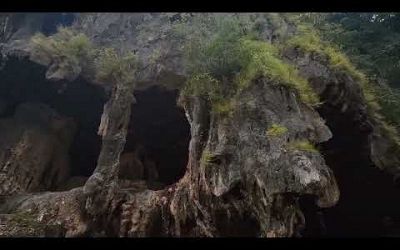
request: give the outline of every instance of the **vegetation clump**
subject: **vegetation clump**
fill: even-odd
[[[88,68],[88,64],[92,61],[95,51],[93,46],[89,39],[85,34],[76,32],[68,28],[59,27],[57,33],[48,37],[38,32],[31,40],[32,50],[32,57],[39,62],[48,65],[56,63],[59,69],[72,75],[75,76],[79,75],[83,70]]]
[[[119,56],[115,50],[111,48],[106,48],[99,51],[97,58],[93,61],[95,62],[96,76],[96,81],[107,83],[107,82],[116,83],[132,84],[134,82],[135,74],[135,69],[137,68],[138,62],[136,57],[133,53],[129,53],[123,57]]]
[[[201,158],[200,161],[202,165],[207,166],[211,165],[214,157],[213,156],[210,152],[211,151],[205,150],[204,150]]]
[[[307,140],[296,140],[289,143],[288,144],[288,149],[294,150],[298,150],[307,152],[318,153],[319,151],[312,143]]]
[[[281,125],[277,124],[274,123],[266,132],[266,135],[272,137],[277,137],[281,136],[289,131],[288,130],[286,127],[285,127]]]
[[[237,78],[237,82],[240,90],[248,86],[251,81],[259,77],[265,77],[273,84],[285,86],[297,92],[303,102],[312,105],[316,105],[319,103],[319,99],[317,95],[313,90],[309,84],[304,78],[300,77],[296,69],[279,58],[279,50],[274,45],[265,42],[247,39],[240,40],[242,64],[242,69]]]
[[[74,78],[81,74],[87,74],[86,76],[94,78],[97,82],[110,84],[121,83],[133,83],[135,75],[135,70],[138,65],[136,56],[132,53],[128,53],[124,56],[120,56],[113,48],[98,48],[93,45],[85,34],[76,32],[73,29],[60,27],[57,33],[47,37],[40,33],[36,34],[31,40],[32,48],[32,57],[37,61],[46,65],[57,66],[57,71],[67,73],[63,75],[70,75]]]
[[[400,102],[398,98],[400,94],[394,95],[395,91],[388,88],[373,85],[369,79],[353,65],[347,57],[331,44],[328,43],[321,40],[317,32],[313,31],[311,27],[304,25],[300,25],[299,28],[300,33],[287,41],[286,46],[299,49],[303,52],[317,54],[326,57],[328,60],[330,68],[349,75],[356,81],[358,82],[363,92],[364,97],[366,101],[369,116],[376,120],[385,133],[389,135],[393,142],[400,147],[400,139],[395,127],[400,125],[400,120],[395,114],[400,113]]]
[[[303,102],[312,105],[319,104],[318,97],[311,88],[306,80],[300,77],[294,67],[286,63],[280,58],[279,51],[275,46],[267,42],[259,40],[257,34],[249,24],[247,19],[241,19],[237,17],[216,17],[216,27],[212,34],[204,35],[199,28],[197,37],[190,39],[186,47],[185,57],[188,72],[190,76],[183,94],[201,95],[205,95],[209,97],[213,106],[219,106],[214,110],[220,110],[222,105],[222,110],[226,111],[232,102],[228,100],[234,98],[250,85],[251,81],[263,77],[268,79],[270,83],[277,85],[283,85],[296,91]],[[221,103],[222,98],[226,100]]]

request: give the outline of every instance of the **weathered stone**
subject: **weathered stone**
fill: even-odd
[[[332,137],[332,133],[318,113],[312,108],[300,102],[295,93],[284,87],[279,87],[265,79],[257,79],[233,101],[233,113],[231,117],[225,117],[211,112],[209,100],[198,97],[181,97],[181,102],[191,127],[191,139],[189,147],[189,159],[186,173],[178,182],[161,190],[153,191],[145,182],[118,180],[120,157],[124,147],[130,112],[133,88],[142,89],[158,84],[178,89],[185,80],[185,67],[183,59],[183,40],[173,35],[172,23],[179,19],[190,19],[191,15],[171,13],[163,14],[135,14],[104,13],[100,14],[80,14],[73,28],[83,32],[98,46],[113,47],[122,53],[134,51],[142,64],[135,87],[110,82],[114,88],[104,110],[98,132],[104,139],[96,170],[83,187],[64,192],[33,194],[1,198],[0,213],[11,214],[29,210],[42,224],[60,224],[66,231],[65,236],[91,235],[133,237],[158,236],[204,236],[208,237],[223,236],[285,237],[296,236],[306,222],[298,203],[300,197],[308,195],[316,198],[318,207],[324,208],[336,205],[340,193],[332,170],[327,166],[323,157],[317,150],[308,151],[289,147],[290,143],[297,140],[305,140],[315,145],[328,141]],[[360,87],[349,76],[333,71],[324,64],[324,59],[287,50],[285,55],[289,63],[298,66],[301,74],[307,78],[319,95],[337,111],[351,115],[367,136],[371,136],[371,157],[376,165],[394,165],[397,157],[377,157],[387,151],[385,138],[367,115]],[[2,54],[30,53],[27,40],[17,41],[12,37],[23,37],[24,31],[35,30],[21,27],[13,34],[1,37],[6,42],[2,48]],[[10,166],[18,165],[23,155],[29,155],[25,146],[34,144],[40,152],[34,154],[49,156],[53,153],[41,137],[41,143],[35,143],[35,133],[26,141],[16,140],[19,144],[14,147],[17,157],[11,158]],[[72,76],[57,73],[57,68],[49,67],[46,77],[50,79],[72,79],[80,73],[78,68]],[[20,115],[6,123],[34,124],[44,118],[36,114],[31,121]],[[278,136],[269,136],[266,132],[274,123],[287,128],[287,132]],[[262,36],[272,42],[279,38],[273,28],[265,27]],[[36,191],[25,187],[11,189],[4,176],[4,194],[14,194],[21,190]],[[285,35],[291,35],[293,27],[285,25]],[[42,164],[35,164],[30,168],[43,172]],[[157,58],[153,58],[155,50],[163,52]],[[0,156],[5,158],[6,150],[0,150]],[[201,161],[206,153],[210,161]],[[7,172],[13,178],[17,175],[13,172]],[[11,230],[9,235],[20,233]],[[35,178],[35,187],[40,184]],[[6,221],[6,228],[12,225]],[[42,162],[50,162],[49,157]],[[0,227],[0,233],[6,231]],[[230,228],[237,228],[236,233]],[[3,145],[13,145],[8,142]]]
[[[75,130],[75,125],[73,121],[67,118],[59,116],[55,111],[42,104],[29,103],[25,103],[18,106],[13,117],[9,118],[4,118],[0,120],[0,126],[2,133],[2,139],[0,142],[0,165],[2,170],[0,176],[0,194],[5,195],[53,189],[67,178],[69,174],[69,165],[68,152]]]

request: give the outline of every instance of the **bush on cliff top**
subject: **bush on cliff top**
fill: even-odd
[[[310,27],[303,25],[298,25],[298,34],[289,39],[286,43],[286,47],[290,47],[299,49],[304,52],[308,53],[317,54],[326,57],[329,63],[328,66],[332,69],[345,73],[352,77],[354,80],[359,82],[362,89],[368,105],[372,112],[381,109],[377,101],[376,92],[377,92],[376,88],[369,83],[366,76],[355,68],[355,67],[350,61],[347,57],[331,44],[328,43],[321,40],[317,32]]]
[[[97,48],[91,43],[89,38],[85,34],[77,32],[69,28],[60,27],[56,34],[47,37],[40,33],[33,36],[31,40],[33,56],[42,63],[49,65],[56,63],[60,67],[72,69],[79,68],[81,73],[83,71],[87,73],[92,74],[96,81],[107,84],[124,83],[133,83],[135,74],[135,69],[137,66],[137,58],[131,52],[124,56],[120,56],[113,48]]]
[[[317,32],[308,26],[304,25],[299,25],[299,34],[293,37],[286,42],[286,46],[299,49],[304,52],[317,54],[321,56],[325,56],[328,60],[330,68],[349,75],[356,81],[359,83],[366,101],[369,115],[378,122],[385,133],[390,136],[396,146],[400,148],[400,138],[397,130],[400,126],[400,120],[396,114],[400,114],[400,100],[399,102],[400,93],[390,89],[373,85],[363,73],[356,69],[356,68],[347,57],[331,44],[328,43],[321,40]]]
[[[60,27],[57,33],[51,36],[47,37],[43,34],[39,33],[32,37],[31,42],[33,47],[32,52],[39,60],[48,65],[57,60],[69,64],[73,67],[75,65],[80,66],[88,61],[90,61],[93,56],[94,51],[93,46],[90,41],[86,35],[82,33],[78,33],[68,28],[64,28]]]
[[[95,59],[96,77],[97,81],[106,83],[109,82],[116,82],[128,84],[132,84],[134,82],[135,74],[135,69],[137,66],[137,59],[135,55],[131,53],[129,53],[123,57],[119,56],[115,50],[111,48],[107,48],[99,51],[97,58]]]
[[[243,20],[232,18],[221,18],[219,25],[211,37],[206,37],[199,35],[194,39],[190,39],[187,44],[185,56],[188,72],[191,76],[188,81],[187,88],[194,89],[202,89],[206,91],[202,94],[207,94],[215,97],[217,94],[224,98],[229,98],[239,93],[244,89],[249,86],[252,80],[262,77],[269,79],[272,84],[282,85],[291,88],[297,92],[304,103],[314,105],[318,103],[318,97],[305,79],[301,78],[294,67],[286,63],[280,58],[279,51],[274,45],[257,39],[257,35],[243,27],[247,27]],[[208,75],[209,80],[197,81],[202,87],[192,87],[196,82],[192,80],[197,78],[202,75]],[[204,87],[208,84],[216,84],[216,86]],[[191,91],[183,91],[187,94]]]
[[[242,69],[239,74],[236,80],[240,90],[247,87],[253,79],[260,77],[265,77],[273,84],[285,86],[297,92],[300,98],[305,104],[316,105],[319,103],[319,99],[317,95],[306,80],[304,78],[300,77],[297,71],[293,66],[286,63],[279,57],[279,50],[274,45],[265,42],[247,39],[240,40]]]

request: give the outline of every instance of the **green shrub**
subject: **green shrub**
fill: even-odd
[[[106,48],[99,51],[97,56],[95,60],[96,76],[96,80],[100,82],[107,83],[117,83],[133,84],[135,76],[135,72],[138,63],[135,54],[129,53],[122,57],[118,55],[114,49],[110,48]]]
[[[344,72],[348,74],[356,80],[361,81],[365,81],[365,76],[357,70],[345,55],[339,51],[339,49],[334,47],[333,44],[330,44],[321,40],[317,32],[310,27],[303,25],[299,25],[298,29],[300,33],[294,36],[286,42],[286,46],[297,48],[305,52],[311,53],[318,54],[327,58],[329,62],[329,66],[333,69]]]
[[[398,129],[400,129],[400,91],[389,87],[382,87],[378,88],[375,88],[374,94],[375,100],[378,104],[381,112],[384,116],[388,123],[390,123],[390,124]]]
[[[32,53],[36,60],[48,65],[55,62],[59,69],[69,71],[77,75],[83,72],[94,74],[96,81],[103,83],[132,83],[135,76],[135,70],[137,66],[137,59],[131,52],[124,56],[119,56],[115,50],[111,48],[107,48],[99,49],[93,46],[89,39],[85,34],[77,32],[68,28],[59,28],[57,33],[51,36],[47,37],[42,34],[38,33],[31,39],[32,47]]]
[[[31,38],[32,52],[33,56],[39,59],[39,60],[47,65],[55,61],[61,64],[63,64],[70,68],[83,67],[85,63],[91,61],[94,54],[93,46],[88,38],[85,34],[76,32],[70,29],[60,27],[57,33],[51,36],[47,37],[40,33],[37,34]]]
[[[194,34],[190,34],[185,45],[185,63],[189,74],[210,73],[215,79],[222,80],[222,76],[228,76],[240,71],[240,59],[238,43],[238,39],[246,34],[240,27],[240,21],[232,17],[218,16],[212,16],[214,17],[195,18],[192,24],[195,27]]]
[[[185,87],[182,91],[182,94],[188,96],[202,96],[206,98],[210,101],[212,110],[216,114],[227,116],[231,117],[233,110],[233,105],[231,97],[225,97],[222,93],[221,82],[217,80],[207,73],[202,73],[204,74],[199,74],[193,75],[188,80]]]
[[[195,39],[191,39],[186,46],[185,58],[188,66],[188,73],[192,75],[187,82],[186,94],[190,92],[189,90],[198,91],[193,93],[198,95],[199,91],[203,94],[217,95],[220,97],[230,98],[240,93],[243,89],[247,88],[252,81],[259,77],[264,77],[269,79],[273,83],[279,85],[283,85],[297,91],[301,100],[305,103],[315,105],[319,103],[318,97],[306,80],[300,77],[294,67],[286,63],[280,59],[279,50],[273,45],[269,43],[257,40],[251,28],[245,26],[246,22],[241,22],[231,16],[230,18],[220,19],[214,34],[209,37],[203,37],[200,35]],[[214,79],[209,81],[205,76]],[[212,84],[215,86],[204,86],[207,84]],[[201,84],[195,88],[194,84]]]
[[[300,49],[304,52],[313,53],[324,56],[328,59],[329,67],[336,70],[347,74],[360,84],[367,106],[369,116],[377,121],[385,134],[392,139],[393,143],[400,148],[400,137],[398,134],[398,129],[400,126],[400,93],[393,90],[388,87],[381,87],[372,83],[364,74],[357,70],[347,57],[331,44],[322,41],[319,37],[318,33],[314,32],[309,26],[299,26],[300,34],[292,38],[287,41],[287,46]]]
[[[216,114],[218,114],[222,116],[232,117],[234,109],[233,102],[233,100],[231,99],[220,99],[222,100],[217,100],[212,103],[212,111]]]
[[[317,153],[319,152],[317,148],[310,142],[307,140],[295,140],[297,141],[293,141],[289,143],[288,144],[288,149],[294,150],[298,150],[303,151]]]
[[[288,27],[286,23],[287,22],[285,16],[282,14],[284,13],[266,13],[264,15],[268,24],[269,28],[272,29],[274,35],[280,38],[284,37],[287,33]]]
[[[266,135],[272,137],[277,137],[281,136],[289,131],[288,130],[286,127],[285,127],[281,125],[273,123],[271,127],[267,130]]]
[[[236,80],[240,90],[246,88],[252,80],[260,77],[264,77],[268,79],[274,84],[286,86],[298,92],[301,100],[305,103],[312,105],[316,105],[320,102],[318,96],[314,91],[309,84],[304,78],[300,77],[296,69],[279,58],[279,50],[273,45],[265,42],[247,39],[241,39],[240,41],[241,52],[240,57],[242,58],[241,63],[241,71]]]
[[[220,88],[220,81],[219,81],[213,77],[208,73],[199,73],[197,74],[193,74],[187,81],[184,89],[182,90],[185,95],[189,95],[202,96],[208,97],[212,99],[218,96],[218,92]]]

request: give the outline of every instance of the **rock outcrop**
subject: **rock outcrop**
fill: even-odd
[[[11,235],[96,236],[142,237],[149,236],[172,236],[176,237],[195,236],[213,237],[222,236],[285,237],[301,235],[300,229],[306,226],[305,218],[298,200],[305,196],[313,197],[317,206],[324,209],[333,206],[339,201],[340,193],[333,171],[327,166],[323,155],[316,149],[296,146],[298,142],[306,142],[314,146],[330,140],[332,133],[316,110],[308,105],[301,102],[293,91],[283,86],[277,86],[267,78],[258,78],[232,102],[233,111],[230,117],[212,112],[210,100],[197,96],[181,96],[180,101],[191,127],[191,138],[188,152],[189,158],[185,175],[176,183],[154,192],[143,182],[123,184],[118,178],[121,154],[125,144],[134,89],[144,89],[156,84],[175,89],[182,85],[186,77],[183,57],[182,38],[177,35],[173,24],[178,18],[190,20],[192,15],[183,14],[80,14],[72,27],[86,34],[97,46],[114,47],[120,52],[134,51],[142,63],[142,68],[138,71],[137,84],[130,86],[114,83],[109,100],[105,106],[99,129],[103,142],[96,169],[82,188],[78,187],[68,191],[33,193],[48,190],[66,180],[68,165],[66,157],[74,127],[67,119],[55,120],[45,111],[32,104],[19,106],[13,118],[3,118],[0,122],[0,132],[4,140],[0,140],[1,195],[8,195],[1,200],[0,211],[8,219],[0,219],[0,235]],[[387,163],[377,158],[385,138],[374,125],[373,120],[367,118],[361,91],[354,80],[345,75],[337,74],[314,58],[303,56],[292,51],[285,55],[289,62],[299,67],[300,71],[310,82],[318,94],[324,97],[324,102],[336,105],[338,110],[349,113],[371,139],[371,157],[378,166]],[[31,54],[26,40],[17,42],[25,45],[19,48],[8,33],[1,36],[3,55]],[[27,212],[38,230],[30,228],[27,233],[9,218],[21,212]],[[278,37],[273,29],[266,27],[263,33],[266,40],[274,41]],[[57,62],[43,63],[31,56],[32,61],[44,64],[54,73],[59,69]],[[285,132],[273,135],[267,131],[275,125],[285,128]],[[42,225],[55,225],[63,229],[45,233]],[[84,183],[81,179],[78,183],[67,187],[75,187]],[[294,29],[287,24],[287,35]],[[15,34],[24,27],[17,28]],[[65,79],[73,79],[64,74]]]
[[[398,174],[400,166],[400,158],[393,147],[393,140],[392,135],[387,134],[381,122],[373,117],[369,114],[365,97],[363,96],[360,84],[357,80],[352,78],[350,74],[339,72],[329,67],[329,62],[324,58],[292,49],[285,52],[286,59],[298,66],[300,72],[310,83],[316,91],[319,96],[321,96],[325,106],[329,107],[331,113],[338,115],[346,116],[350,118],[349,124],[353,123],[364,136],[368,138],[368,148],[370,157],[373,162],[378,168],[383,169],[393,174]]]
[[[68,118],[58,115],[55,111],[43,104],[38,103],[24,103],[16,107],[14,117],[0,119],[0,128],[2,135],[2,139],[0,142],[0,164],[1,168],[0,187],[0,195],[7,195],[23,193],[35,192],[43,190],[53,190],[69,177],[69,158],[68,154],[69,146],[71,145],[75,130],[75,125],[74,121]]]

